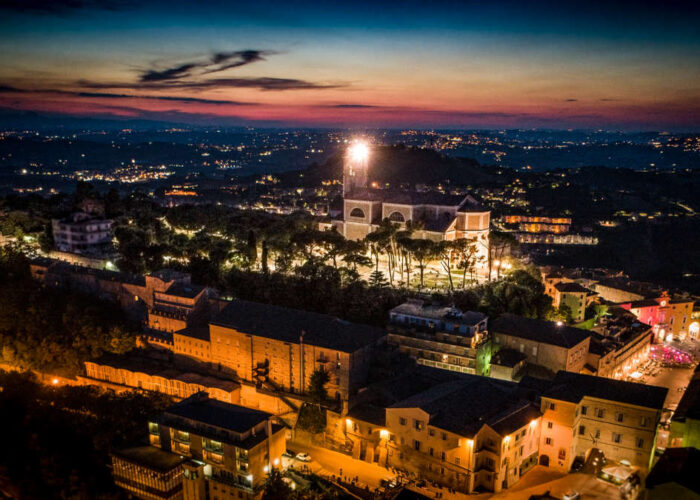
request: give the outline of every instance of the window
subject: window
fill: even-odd
[[[455,457],[455,464],[459,465],[460,463],[460,457]]]
[[[581,415],[587,415],[588,408],[586,406],[582,406],[581,409]]]
[[[644,446],[644,439],[642,438],[637,438],[636,441],[636,447],[639,448],[643,448]]]
[[[429,429],[429,436],[434,436],[435,434],[435,430],[433,429]]]
[[[621,443],[622,435],[618,433],[613,433],[612,438],[613,438],[613,442],[618,443],[618,444]]]
[[[547,422],[547,427],[548,429],[552,429],[553,427],[553,422],[549,421],[551,422]]]
[[[548,445],[552,445],[552,439],[548,437],[548,438],[545,439],[545,444]]]
[[[558,456],[559,460],[565,460],[566,456],[566,449],[564,448],[560,448]]]
[[[580,425],[579,428],[579,435],[585,435],[585,427],[584,425]]]
[[[600,429],[596,429],[595,434],[595,438],[598,439],[600,438]]]
[[[596,417],[599,418],[604,418],[605,414],[605,410],[603,409],[596,409]]]
[[[421,446],[421,442],[417,440],[414,440],[413,442],[413,446],[416,451],[420,451]]]
[[[442,440],[447,440],[447,434],[443,432],[442,435]]]
[[[617,413],[616,418],[617,422],[623,422],[624,418],[624,414],[622,413]]]
[[[404,215],[397,211],[393,212],[389,215],[389,220],[393,222],[405,222],[405,220]]]
[[[430,456],[434,456],[434,449],[435,448],[431,447],[429,449],[429,454]]]
[[[446,457],[446,453],[444,451],[442,452],[441,453],[441,460],[444,461],[445,461]]]
[[[414,420],[414,428],[419,431],[423,430],[423,422],[419,420]]]
[[[648,418],[646,417],[640,417],[640,426],[642,427],[646,427],[648,424]]]
[[[555,403],[551,403],[550,401],[549,406],[549,410],[555,411],[556,410],[556,406]]]
[[[406,419],[402,417],[400,417],[399,420],[400,425],[404,425],[404,427],[407,423]]]
[[[350,213],[350,216],[353,217],[361,218],[365,218],[365,215],[362,209],[358,208],[354,208]]]

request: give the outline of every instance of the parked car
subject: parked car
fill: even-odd
[[[579,492],[574,490],[568,490],[563,496],[563,500],[580,500],[581,496]]]
[[[283,454],[284,457],[290,458],[294,458],[295,454],[292,450],[286,449],[284,453]]]
[[[307,454],[302,452],[296,455],[296,459],[303,462],[309,462],[311,461],[311,457]]]

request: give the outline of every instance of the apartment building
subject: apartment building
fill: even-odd
[[[490,354],[490,346],[487,328],[488,319],[483,313],[469,311],[464,312],[454,307],[445,307],[413,299],[392,309],[389,314],[390,318],[387,340],[389,344],[398,346],[399,350],[413,358],[419,364],[464,373],[484,375],[488,374]]]
[[[668,390],[664,388],[560,371],[541,395],[542,427],[539,446],[539,464],[564,472],[568,472],[575,457],[587,458],[589,450],[595,448],[603,452],[608,461],[627,461],[645,471],[650,467],[655,448],[657,427],[661,417],[664,403]],[[523,384],[530,383],[524,379]]]
[[[270,468],[280,466],[282,454],[286,448],[285,428],[273,422],[271,414],[209,399],[205,393],[198,393],[169,408],[156,420],[148,423],[150,444],[173,457],[185,457],[186,461],[176,465],[182,468],[182,474],[176,468],[170,472],[173,483],[180,481],[182,500],[229,499],[259,499],[262,495],[262,487]],[[151,484],[154,471],[152,464],[144,460],[137,464],[139,469],[125,474],[122,467],[116,467],[121,459],[118,453],[113,458],[115,482],[119,485],[128,484],[131,492],[138,496],[153,493]]]
[[[541,366],[555,373],[560,370],[579,372],[585,367],[590,341],[590,334],[584,330],[567,326],[562,323],[528,318],[510,314],[504,314],[490,322],[489,330],[493,345],[494,352],[504,347],[518,351],[526,356],[527,363]]]
[[[100,255],[109,250],[111,246],[113,220],[99,218],[83,212],[77,212],[65,218],[52,220],[52,231],[56,247],[59,251],[81,254]]]
[[[497,492],[512,486],[537,462],[540,427],[540,411],[532,402],[519,396],[516,384],[475,376],[464,376],[464,380],[458,380],[437,385],[386,408],[386,441],[389,465],[407,470],[422,477],[470,494],[477,488]]]
[[[351,323],[332,316],[253,302],[234,300],[227,305],[210,322],[210,342],[211,362],[223,370],[233,371],[242,380],[251,381],[262,387],[294,394],[304,394],[308,391],[310,377],[316,369],[325,369],[330,375],[330,381],[326,386],[330,396],[346,405],[351,395],[366,384],[369,365],[375,349],[386,337],[384,330],[371,326]]]
[[[689,333],[694,305],[694,301],[687,299],[674,299],[664,292],[659,296],[651,298],[620,303],[619,306],[628,310],[642,322],[651,325],[657,340],[661,341],[676,338],[684,339]]]

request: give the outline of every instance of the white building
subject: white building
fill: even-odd
[[[112,237],[112,228],[113,220],[98,218],[82,212],[77,212],[63,219],[52,219],[52,229],[56,248],[61,251],[82,254],[99,254],[110,248]]]

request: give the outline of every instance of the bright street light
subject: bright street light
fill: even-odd
[[[362,142],[358,142],[349,147],[349,154],[351,159],[356,162],[363,162],[367,160],[369,155],[369,148],[366,143]]]

